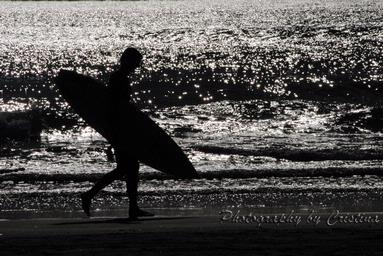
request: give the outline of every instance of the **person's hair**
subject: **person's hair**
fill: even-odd
[[[121,56],[120,61],[121,65],[138,65],[142,59],[143,57],[141,53],[136,49],[131,47],[128,47],[123,53]]]

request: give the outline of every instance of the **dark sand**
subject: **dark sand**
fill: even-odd
[[[297,225],[284,223],[278,226],[274,224],[263,224],[260,228],[255,224],[250,224],[227,222],[222,222],[219,215],[215,216],[195,216],[191,217],[161,216],[134,221],[124,218],[109,217],[85,218],[64,218],[12,220],[0,220],[0,255],[359,255],[383,255],[383,222],[372,224],[337,224],[331,227],[326,224],[325,220],[328,216],[322,213],[323,221],[317,225],[306,223],[307,215],[302,215],[302,222]],[[383,221],[383,213],[372,213],[377,216]]]

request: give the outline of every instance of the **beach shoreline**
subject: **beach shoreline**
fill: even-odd
[[[134,221],[127,218],[110,216],[106,217],[80,218],[44,218],[9,220],[3,219],[0,223],[0,248],[3,255],[121,255],[125,254],[142,255],[199,255],[231,255],[235,254],[254,255],[329,255],[378,255],[383,246],[380,240],[383,230],[383,212],[367,213],[360,213],[378,217],[379,222],[347,223],[338,223],[329,226],[326,220],[332,212],[323,212],[315,215],[324,219],[318,223],[308,222],[308,214],[291,214],[302,217],[301,222],[267,223],[244,222],[238,219],[222,220],[222,215],[189,216],[169,215],[163,215]],[[281,214],[258,214],[258,216],[281,217]]]

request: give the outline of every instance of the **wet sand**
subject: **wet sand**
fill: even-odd
[[[260,227],[253,223],[235,223],[232,219],[228,221],[222,221],[219,216],[160,216],[133,221],[126,218],[118,217],[72,218],[50,218],[15,220],[0,220],[0,245],[1,255],[381,255],[383,248],[381,241],[383,233],[383,226],[382,222],[370,224],[338,224],[329,227],[324,220],[329,216],[322,213],[323,221],[317,225],[306,222],[307,216],[303,216],[302,221],[298,225],[291,223],[285,223],[280,225],[263,223]],[[383,219],[383,213],[373,213],[379,220]]]

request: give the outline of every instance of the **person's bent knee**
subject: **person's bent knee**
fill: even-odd
[[[138,171],[139,167],[139,165],[138,161],[124,161],[117,164],[117,166],[118,169],[124,169],[124,172],[134,172]]]

